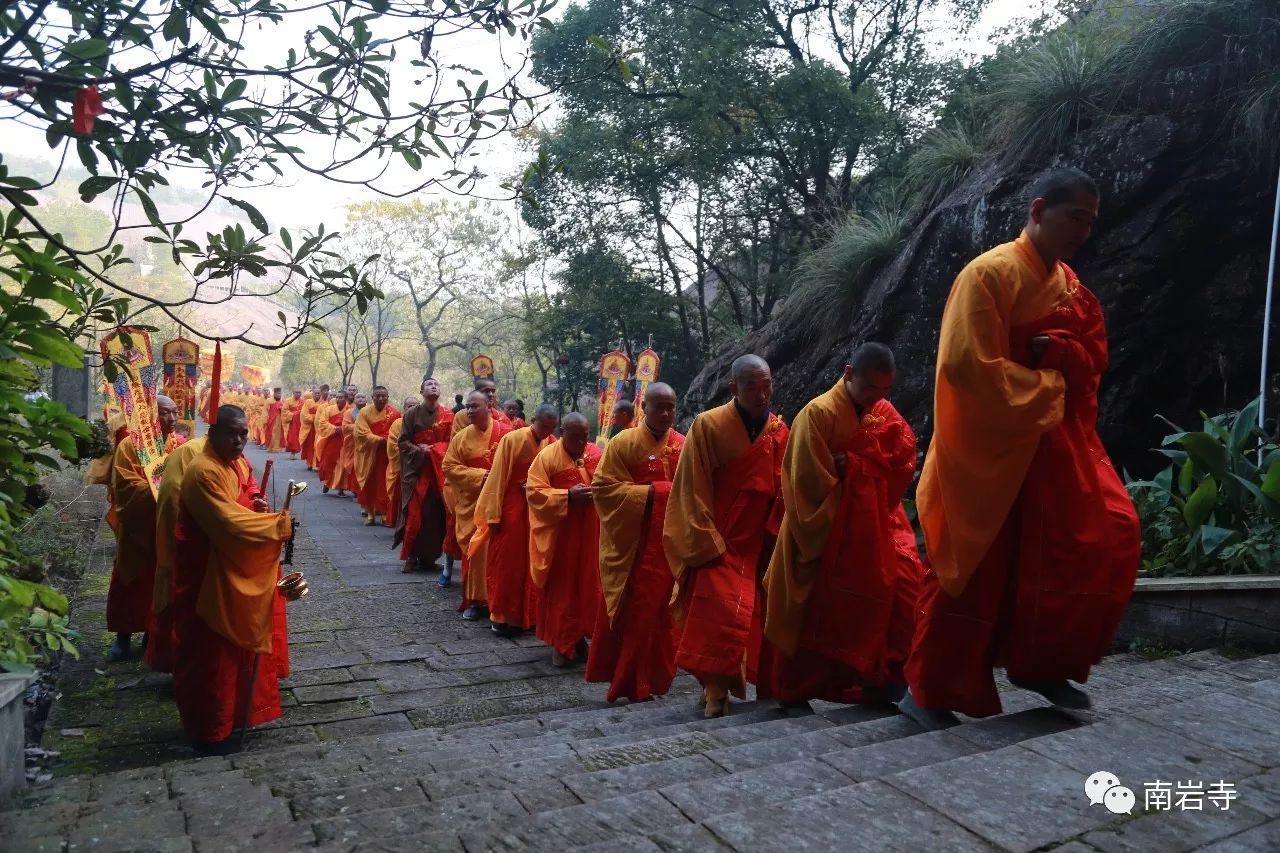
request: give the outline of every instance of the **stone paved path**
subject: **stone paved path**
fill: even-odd
[[[726,719],[703,721],[694,702],[696,684],[682,675],[670,697],[636,706],[604,706],[602,689],[549,665],[549,652],[530,636],[507,641],[457,616],[458,590],[438,588],[430,575],[401,576],[385,528],[363,528],[353,501],[321,494],[317,483],[296,506],[304,525],[294,563],[309,575],[314,593],[290,609],[293,664],[283,719],[251,735],[246,752],[230,758],[195,758],[182,742],[167,680],[130,663],[104,667],[103,603],[112,542],[101,538],[92,553],[92,575],[75,604],[86,660],[66,667],[44,745],[63,751],[60,779],[0,811],[0,850],[556,850],[1065,850],[1278,850],[1280,836],[1280,657],[1208,651],[1156,661],[1120,654],[1102,663],[1089,683],[1096,712],[1076,719],[1047,708],[1034,696],[1005,687],[1006,715],[929,734],[891,713],[815,702],[814,712],[790,716],[747,702]],[[1144,782],[1232,783],[1238,795],[1226,811],[1206,799],[1199,810],[1144,810]],[[1138,794],[1132,815],[1116,815],[1086,799],[1083,781],[1096,770],[1108,770]],[[279,456],[274,477],[303,479],[302,466]]]

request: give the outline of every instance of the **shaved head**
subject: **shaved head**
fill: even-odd
[[[157,419],[163,436],[168,436],[172,431],[178,419],[178,413],[176,403],[166,395],[157,395]]]
[[[666,383],[654,382],[646,388],[642,406],[645,427],[652,433],[660,438],[665,435],[674,423],[677,399],[674,389]]]
[[[583,456],[586,446],[590,439],[590,424],[585,416],[578,412],[570,412],[563,417],[561,424],[561,447],[570,458],[579,461]]]
[[[763,371],[767,373],[771,370],[766,361],[759,356],[752,354],[746,354],[735,359],[730,368],[730,381],[737,383],[743,380],[748,371]]]
[[[764,359],[754,354],[747,354],[736,359],[731,365],[730,391],[739,406],[753,418],[764,418],[768,413],[773,389],[770,367]]]
[[[579,412],[570,412],[561,419],[562,428],[566,428],[572,425],[581,425],[585,427],[589,425],[587,418]]]
[[[542,404],[535,412],[530,426],[536,436],[541,439],[553,433],[559,421],[559,413],[555,406],[548,404]]]
[[[674,400],[677,396],[675,391],[669,384],[662,382],[652,382],[645,390],[645,400],[647,401],[651,396],[664,397],[668,396]]]

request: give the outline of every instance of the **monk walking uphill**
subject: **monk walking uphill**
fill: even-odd
[[[675,614],[681,629],[676,664],[696,676],[704,687],[705,716],[720,717],[729,711],[729,693],[745,699],[745,684],[755,667],[750,655],[759,647],[760,617],[755,608],[761,557],[770,554],[767,541],[777,528],[773,513],[780,494],[780,472],[789,432],[779,417],[769,411],[773,382],[768,364],[756,355],[738,357],[731,367],[731,402],[698,415],[691,426],[675,475],[664,521],[664,549],[679,588]]]
[[[1140,560],[1140,532],[1136,513],[1095,432],[1098,387],[1108,361],[1106,326],[1098,300],[1063,262],[1085,244],[1099,209],[1099,191],[1090,177],[1074,169],[1056,169],[1035,183],[1024,233],[972,261],[957,277],[944,311],[937,363],[934,433],[916,497],[932,570],[924,577],[914,641],[906,672],[910,690],[900,707],[924,725],[935,728],[955,723],[952,711],[986,717],[1002,710],[991,667],[1004,665],[1012,684],[1037,692],[1058,707],[1089,708],[1089,698],[1068,680],[1083,682],[1109,646],[1131,594]]]
[[[446,509],[443,463],[453,431],[454,414],[439,404],[440,386],[435,379],[429,377],[420,384],[424,402],[407,411],[402,422],[399,439],[400,480],[399,487],[400,502],[399,524],[392,542],[401,546],[402,572],[411,573],[417,568],[433,566],[442,554],[446,540],[455,541],[448,528],[454,519]],[[441,586],[449,585],[450,575],[447,564],[441,575]]]
[[[177,640],[174,691],[184,729],[199,752],[224,755],[240,747],[231,737],[235,727],[259,725],[281,716],[277,668],[274,662],[281,650],[273,648],[273,628],[281,547],[292,533],[289,512],[269,513],[242,453],[250,431],[243,410],[233,406],[222,406],[208,434],[204,451],[188,465],[182,481],[173,608]]]
[[[672,618],[669,606],[674,580],[662,546],[663,524],[674,475],[685,437],[673,429],[677,398],[671,386],[655,381],[645,391],[642,423],[609,441],[593,481],[593,498],[600,520],[599,571],[601,590],[586,670],[588,682],[609,682],[607,701],[626,698],[632,701],[644,701],[669,691],[676,669]]]
[[[354,475],[358,490],[356,494],[366,526],[373,526],[389,515],[389,504],[386,486],[387,454],[387,439],[391,424],[401,416],[400,412],[388,404],[388,390],[383,386],[374,386],[371,404],[361,408],[354,424],[352,437],[354,460]]]
[[[810,699],[878,704],[900,699],[905,688],[902,669],[911,645],[920,564],[913,533],[901,503],[916,465],[916,443],[911,428],[886,398],[897,373],[892,352],[882,344],[869,343],[856,348],[835,387],[806,405],[793,422],[783,465],[784,517],[764,584],[766,595],[765,640],[761,650],[759,695],[777,697],[786,705],[807,703]]]

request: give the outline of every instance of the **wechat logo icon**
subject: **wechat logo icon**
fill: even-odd
[[[1122,785],[1116,775],[1108,771],[1096,771],[1085,780],[1085,793],[1091,805],[1101,805],[1114,815],[1131,814],[1136,802],[1135,794],[1131,789]]]

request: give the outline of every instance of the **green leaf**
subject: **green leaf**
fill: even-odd
[[[1232,456],[1239,455],[1246,447],[1258,426],[1258,418],[1260,402],[1260,398],[1254,398],[1236,417],[1230,432],[1229,449]]]
[[[1280,455],[1272,458],[1261,484],[1260,489],[1261,493],[1272,500],[1280,501]]]
[[[93,38],[69,43],[63,47],[63,59],[69,58],[81,60],[95,59],[106,55],[110,48],[109,43],[102,39]]]
[[[1238,534],[1235,530],[1208,525],[1200,528],[1202,550],[1207,555],[1211,555]]]
[[[229,197],[225,197],[226,201],[244,211],[249,217],[251,222],[261,233],[265,234],[269,233],[269,227],[266,219],[255,206],[247,202]]]
[[[242,96],[246,90],[248,84],[246,80],[242,79],[234,79],[227,87],[224,91],[221,100],[224,104],[235,100]]]
[[[1183,509],[1183,516],[1189,528],[1194,531],[1199,529],[1208,520],[1217,504],[1218,500],[1218,484],[1214,477],[1210,476],[1205,478],[1188,499]]]
[[[78,189],[82,202],[88,203],[92,201],[99,195],[110,190],[119,183],[119,178],[108,176],[91,176],[80,184]]]
[[[1229,467],[1228,452],[1224,443],[1206,432],[1192,432],[1182,436],[1179,441],[1187,450],[1191,458],[1199,469],[1206,472],[1219,479],[1225,478]]]

